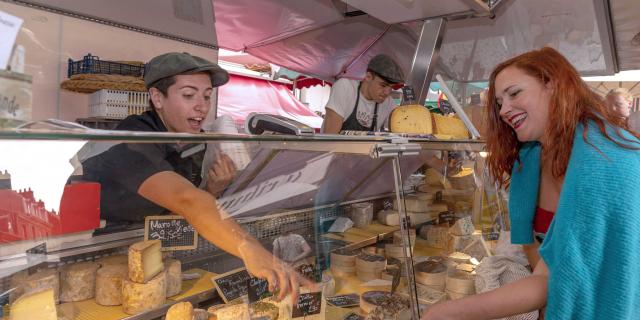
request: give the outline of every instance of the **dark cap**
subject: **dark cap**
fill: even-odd
[[[148,89],[156,82],[161,79],[182,74],[191,74],[205,72],[210,74],[211,82],[213,87],[217,87],[223,85],[228,82],[229,78],[228,72],[217,65],[205,59],[185,53],[172,52],[157,56],[150,60],[145,66],[144,79],[145,85]]]
[[[382,78],[386,81],[390,83],[404,83],[404,74],[400,66],[390,57],[384,54],[379,54],[372,58],[369,62],[367,67],[367,71],[373,72]]]

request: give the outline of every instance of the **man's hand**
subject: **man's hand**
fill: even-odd
[[[299,288],[301,285],[308,286],[313,291],[315,291],[315,284],[300,275],[286,263],[271,254],[258,243],[250,240],[245,240],[240,244],[238,249],[247,269],[252,276],[268,280],[269,286],[269,291],[273,292],[278,291],[277,299],[281,300],[285,298],[287,294],[291,294],[292,303],[296,303],[300,292]]]
[[[236,168],[232,160],[225,154],[217,153],[214,161],[208,171],[207,183],[206,185],[209,192],[216,197],[219,197],[222,193],[233,180],[235,178]]]

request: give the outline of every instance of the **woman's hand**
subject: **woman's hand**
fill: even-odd
[[[235,178],[236,168],[232,160],[225,154],[217,153],[214,161],[208,171],[207,183],[206,185],[209,192],[216,197],[219,197],[222,193]]]
[[[309,287],[311,291],[315,291],[315,285],[310,281],[300,275],[286,263],[271,254],[258,243],[250,240],[245,240],[238,248],[242,259],[249,273],[255,277],[266,279],[269,283],[269,292],[278,292],[277,300],[282,300],[287,294],[291,294],[293,304],[297,301],[300,290],[298,289],[301,285]]]

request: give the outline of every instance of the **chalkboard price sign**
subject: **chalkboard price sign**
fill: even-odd
[[[145,219],[145,240],[161,240],[162,251],[189,250],[197,248],[198,234],[196,230],[190,225],[184,217],[176,215],[165,215],[161,216],[147,216]]]
[[[446,211],[439,213],[439,224],[447,224],[451,227],[455,222],[455,213],[451,211]]]
[[[226,304],[241,297],[248,294],[248,282],[251,278],[247,270],[243,268],[241,268],[226,273],[213,278],[212,279],[214,285],[218,293],[223,299]]]
[[[322,292],[315,292],[313,293],[308,293],[300,294],[297,302],[293,307],[292,314],[292,318],[300,318],[312,315],[319,314],[321,311],[322,296]]]
[[[340,295],[326,298],[328,304],[330,304],[337,307],[352,307],[359,306],[359,296],[356,294],[348,294],[344,295]]]
[[[268,285],[268,281],[263,279],[251,277],[248,281],[248,295],[249,303],[256,302],[272,295],[269,291]]]

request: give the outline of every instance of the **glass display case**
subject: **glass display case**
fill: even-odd
[[[501,211],[496,192],[485,181],[483,142],[479,141],[443,141],[394,137],[293,136],[275,135],[166,134],[72,129],[60,130],[36,128],[0,131],[0,150],[2,232],[0,255],[5,313],[16,315],[25,301],[45,314],[49,307],[56,307],[58,316],[68,316],[73,319],[152,319],[162,317],[170,306],[182,300],[203,308],[222,303],[253,306],[242,292],[227,299],[224,285],[211,281],[241,272],[245,266],[242,259],[226,252],[243,243],[237,238],[215,246],[221,229],[178,207],[171,211],[144,199],[162,200],[144,191],[146,182],[167,172],[163,162],[177,163],[180,177],[208,196],[209,169],[220,154],[225,154],[235,165],[233,179],[215,194],[218,214],[232,220],[265,249],[312,281],[321,294],[319,319],[341,319],[352,312],[359,314],[389,312],[375,307],[392,288],[394,274],[400,275],[396,292],[406,319],[416,318],[419,308],[446,299],[472,293],[463,280],[436,277],[429,272],[445,266],[445,270],[471,273],[481,258],[487,254],[495,233],[501,229]],[[163,297],[155,303],[133,308],[140,299],[150,300],[151,292],[116,302],[103,302],[109,290],[98,283],[112,278],[100,271],[112,264],[120,264],[131,276],[133,246],[145,239],[161,239],[165,269],[169,272],[172,259],[180,261],[182,288]],[[176,211],[195,227],[197,241],[191,242],[188,222],[179,229],[144,218],[167,215],[180,221]],[[260,303],[276,305],[282,319],[292,318],[294,306],[268,298]],[[37,293],[53,287],[55,305],[47,305]],[[361,297],[350,308],[338,307],[351,293]],[[159,160],[153,158],[160,148],[169,155]],[[219,306],[208,310],[222,314],[227,309]]]

